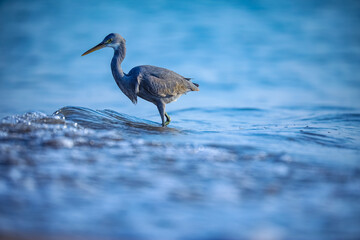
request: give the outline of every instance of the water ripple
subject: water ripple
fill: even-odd
[[[56,116],[63,116],[67,120],[75,122],[79,124],[84,127],[94,129],[113,129],[130,131],[134,133],[139,133],[142,131],[149,133],[177,132],[179,132],[179,130],[170,127],[164,128],[160,125],[158,123],[138,118],[121,113],[116,112],[112,110],[94,110],[82,107],[69,107],[64,107],[58,110],[53,114]]]

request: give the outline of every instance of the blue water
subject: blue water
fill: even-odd
[[[360,14],[360,4],[356,1],[160,1],[1,1],[0,7],[0,237],[20,239],[79,239],[357,239],[360,235],[360,145]],[[169,68],[200,83],[200,91],[189,93],[166,107],[173,122],[166,128],[162,128],[156,107],[140,99],[136,107],[120,91],[112,78],[110,67],[112,49],[105,49],[80,58],[82,53],[99,42],[110,32],[119,32],[127,40],[127,55],[122,66],[126,72],[136,65],[149,64]]]

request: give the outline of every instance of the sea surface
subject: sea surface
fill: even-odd
[[[356,1],[266,1],[167,1],[163,0],[145,1],[55,1],[0,1],[0,239],[187,239],[191,240],[238,239],[268,240],[273,239],[360,239],[360,3]],[[97,44],[110,32],[120,33],[127,40],[127,55],[122,66],[125,72],[138,65],[149,64],[174,70],[200,84],[200,91],[186,94],[166,108],[172,120],[168,127],[161,127],[160,117],[154,105],[140,99],[136,107],[117,87],[111,75],[110,65],[112,50],[107,48],[82,57],[82,53]]]

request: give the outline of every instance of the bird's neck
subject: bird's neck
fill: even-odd
[[[132,86],[130,81],[129,80],[129,79],[124,73],[122,69],[121,64],[125,57],[125,46],[122,46],[124,47],[114,49],[114,55],[111,64],[112,73],[116,83],[123,93],[135,104],[137,100],[134,86]]]
[[[125,47],[123,48],[115,48],[114,51],[114,55],[112,59],[111,66],[113,76],[116,81],[116,82],[121,81],[124,77],[124,73],[122,69],[121,64],[123,61],[125,57],[126,52]]]

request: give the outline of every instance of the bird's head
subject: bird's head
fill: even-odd
[[[104,38],[104,40],[94,47],[90,49],[81,55],[83,56],[95,51],[101,49],[105,47],[110,47],[114,49],[117,49],[121,47],[125,47],[125,39],[119,34],[115,33],[111,33]]]

